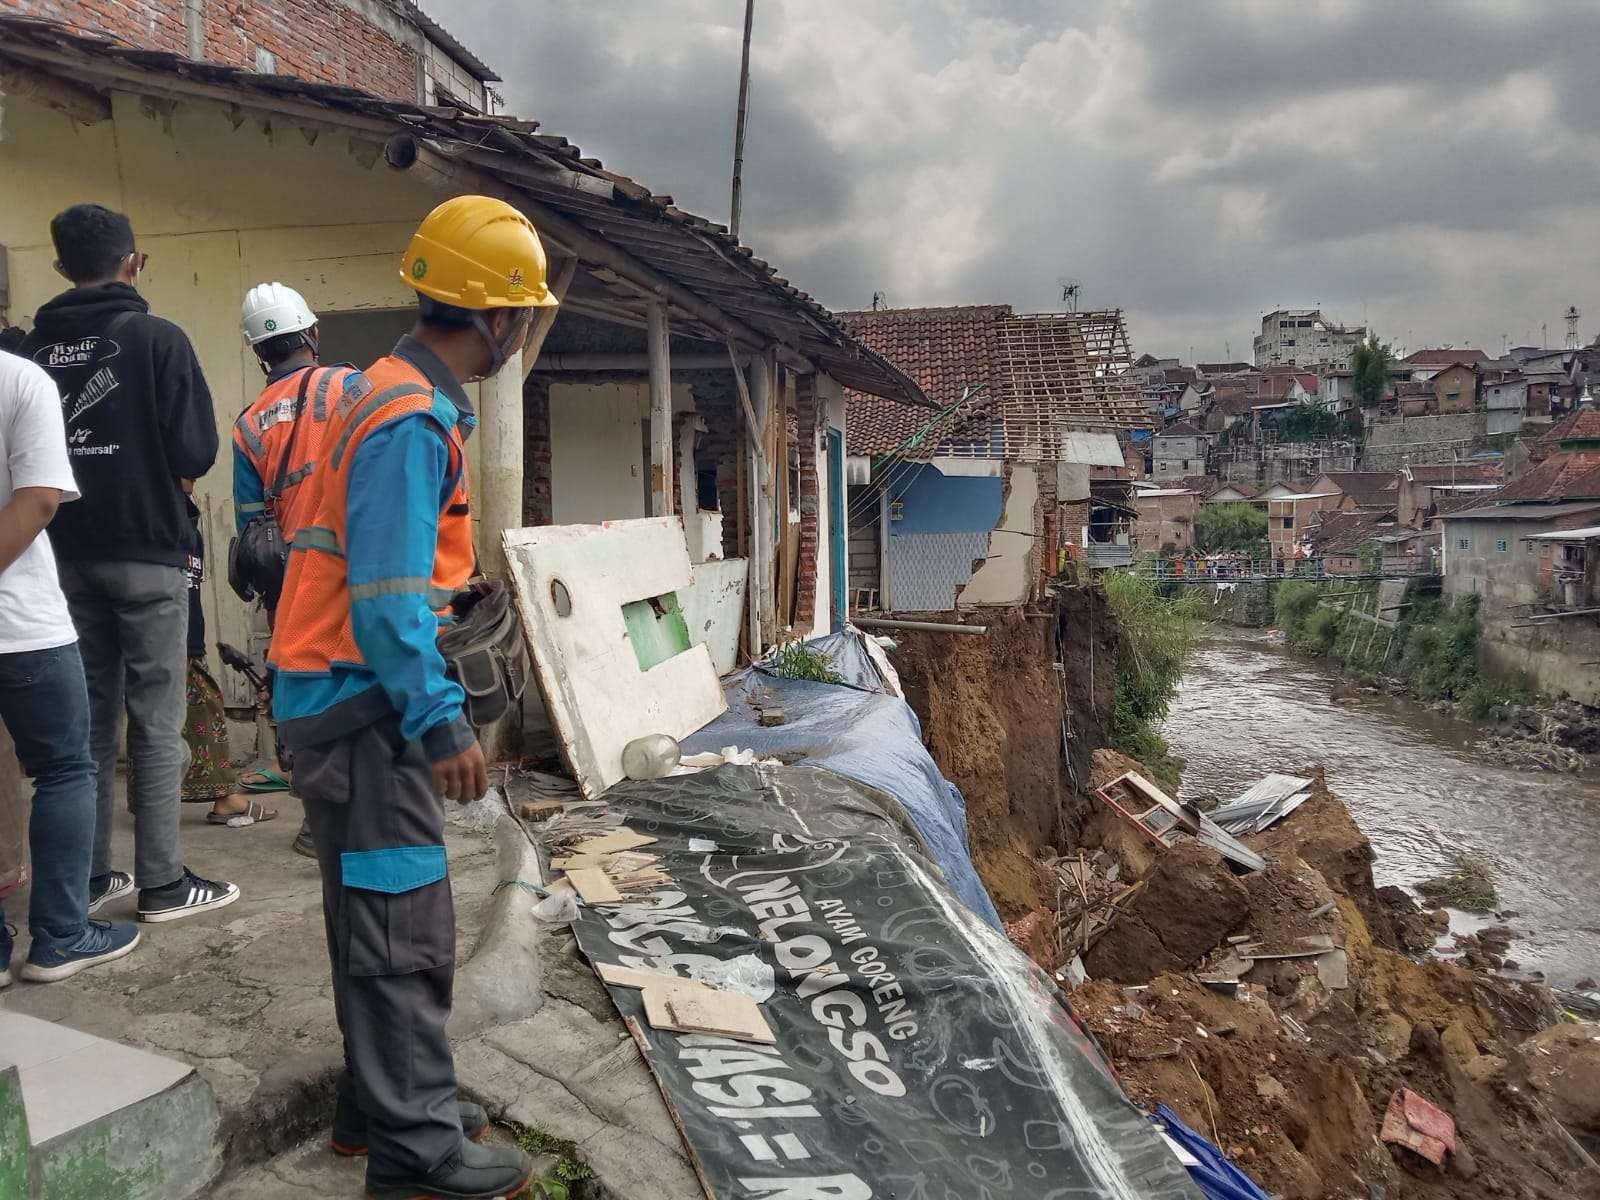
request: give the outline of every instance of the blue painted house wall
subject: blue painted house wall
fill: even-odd
[[[990,534],[1000,521],[1004,500],[1004,480],[994,477],[944,476],[933,465],[911,464],[890,481],[891,514],[898,508],[900,520],[891,519],[886,569],[888,600],[894,610],[904,612],[941,612],[954,608],[958,589],[971,578],[973,561],[987,556]]]

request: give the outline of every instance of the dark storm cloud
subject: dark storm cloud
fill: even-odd
[[[1157,350],[1242,353],[1265,308],[1320,303],[1340,317],[1438,339],[1494,341],[1507,319],[1553,321],[1569,302],[1600,315],[1600,94],[1591,60],[1600,39],[1600,5],[1526,0],[1206,0],[759,0],[742,235],[788,278],[833,307],[863,307],[879,289],[896,305],[1005,301],[1026,310],[1056,306],[1062,277],[1082,280],[1088,303],[1126,307],[1136,343]],[[507,106],[693,211],[726,221],[742,0],[430,0],[428,9],[506,77]],[[1475,270],[1494,286],[1466,285]]]

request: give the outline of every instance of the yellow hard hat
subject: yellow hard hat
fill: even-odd
[[[429,213],[413,236],[402,260],[401,277],[410,288],[439,302],[471,310],[506,308],[554,307],[559,303],[547,286],[547,259],[536,230],[524,215],[505,201],[480,195],[462,195],[446,201]]]

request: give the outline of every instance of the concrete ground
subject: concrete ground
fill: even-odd
[[[281,794],[266,798],[281,814],[272,822],[239,829],[204,824],[205,805],[184,806],[183,843],[187,865],[202,875],[230,879],[243,889],[240,901],[214,914],[143,928],[143,942],[134,955],[55,985],[14,984],[0,994],[0,1005],[191,1062],[215,1090],[222,1117],[224,1175],[207,1195],[273,1200],[360,1194],[361,1165],[336,1160],[322,1145],[341,1056],[328,976],[317,865],[290,850],[302,813],[297,799]],[[578,956],[571,930],[543,927],[531,917],[532,895],[518,888],[495,888],[503,877],[537,879],[530,851],[509,822],[511,865],[491,835],[446,822],[459,934],[454,1040],[461,1088],[498,1118],[541,1129],[568,1144],[595,1173],[588,1195],[633,1200],[692,1200],[702,1194],[653,1079],[597,978]],[[131,865],[131,819],[119,811],[116,863]],[[25,927],[26,894],[6,899],[8,920]],[[133,920],[131,895],[97,915]]]

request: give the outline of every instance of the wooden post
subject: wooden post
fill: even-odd
[[[746,367],[740,364],[736,350],[730,340],[728,349],[737,391],[745,417],[750,467],[748,474],[749,520],[747,603],[748,633],[751,657],[757,659],[765,648],[770,578],[771,513],[765,498],[766,460],[763,407],[767,400],[765,359],[752,357],[748,367],[750,378],[746,379]]]
[[[667,312],[664,302],[655,301],[648,308],[648,334],[650,417],[650,479],[651,511],[653,516],[671,515],[672,510],[672,463],[671,424],[672,404]]]

